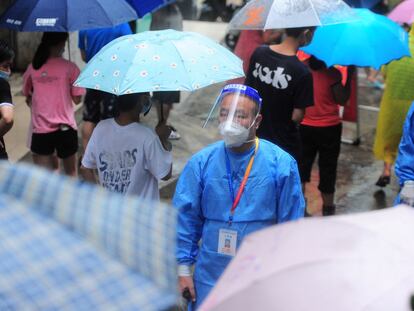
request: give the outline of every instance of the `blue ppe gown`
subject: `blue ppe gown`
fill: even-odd
[[[242,154],[233,152],[225,147],[224,142],[220,141],[207,147],[193,156],[186,165],[179,179],[173,201],[174,206],[178,209],[178,229],[177,256],[178,264],[191,266],[195,263],[194,281],[197,299],[196,303],[190,303],[189,310],[194,310],[199,307],[231,260],[231,256],[218,253],[219,229],[227,229],[237,231],[237,249],[245,236],[250,233],[272,225],[303,217],[305,204],[302,193],[301,184],[296,161],[287,153],[275,145],[265,140],[260,140],[258,150],[242,196],[234,214],[232,224],[229,224],[230,211],[233,201],[227,176],[225,150],[227,150],[230,162],[234,193],[237,194],[248,163],[254,151],[254,147]]]
[[[405,181],[410,180],[414,180],[414,102],[413,102],[407,114],[406,119],[404,123],[403,130],[403,134],[400,142],[397,159],[396,158],[395,171],[396,175],[398,178],[400,187],[402,187]],[[399,194],[395,200],[395,204],[399,204],[400,202]]]

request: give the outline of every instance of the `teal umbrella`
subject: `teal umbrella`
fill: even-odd
[[[356,21],[342,24],[330,25],[317,28],[311,44],[303,48],[304,52],[311,54],[324,61],[328,66],[335,65],[347,65],[366,66],[373,67],[377,69],[382,65],[405,56],[410,56],[408,34],[397,24],[384,16],[373,13],[366,9],[354,9],[359,19]]]
[[[108,44],[88,63],[75,83],[78,86],[105,91],[117,95],[153,91],[192,91],[219,82],[244,76],[241,60],[228,50],[217,43],[202,35],[195,33],[170,30],[150,31],[132,35],[124,36]]]

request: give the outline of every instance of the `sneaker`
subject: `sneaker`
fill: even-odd
[[[181,136],[174,127],[170,126],[169,127],[171,128],[171,132],[168,139],[171,140],[178,140],[182,137]]]

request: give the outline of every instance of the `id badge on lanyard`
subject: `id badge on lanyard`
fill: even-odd
[[[256,153],[258,148],[259,142],[258,138],[256,138],[255,143],[255,150],[248,164],[242,181],[238,191],[237,196],[234,195],[233,184],[231,177],[230,160],[228,156],[227,151],[225,151],[226,159],[226,166],[229,185],[229,190],[232,198],[233,204],[230,211],[229,221],[228,222],[230,228],[233,220],[234,211],[237,207],[244,189],[254,161]],[[218,253],[223,255],[234,256],[236,255],[237,243],[237,231],[227,228],[225,229],[219,229],[218,248]]]
[[[217,252],[220,254],[231,256],[235,256],[236,254],[237,240],[237,231],[225,229],[220,229],[219,231],[218,248]]]

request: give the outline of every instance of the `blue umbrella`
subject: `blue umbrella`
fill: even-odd
[[[405,56],[410,56],[408,41],[408,34],[397,24],[386,17],[373,13],[366,9],[354,9],[358,16],[359,20],[347,23],[318,27],[311,44],[303,48],[304,52],[311,54],[324,61],[328,66],[337,65],[347,65],[366,66],[373,67],[377,69],[382,65]]]
[[[34,31],[38,32],[49,31],[63,32],[74,31],[84,29],[109,27],[132,20],[137,19],[136,11],[123,0],[24,0],[16,0],[0,17],[0,28],[6,28],[19,31]]]
[[[200,34],[188,32],[182,32],[169,29],[158,31],[149,31],[133,35],[124,36],[113,41],[100,50],[98,54],[90,60],[75,83],[75,85],[105,91],[117,95],[153,91],[176,91],[181,90],[192,91],[211,84],[244,76],[241,60],[223,46]]]
[[[157,10],[168,4],[175,2],[177,0],[126,0],[135,10],[140,18],[144,16],[146,14]]]
[[[382,0],[344,0],[349,6],[357,8],[371,8],[381,1]]]

